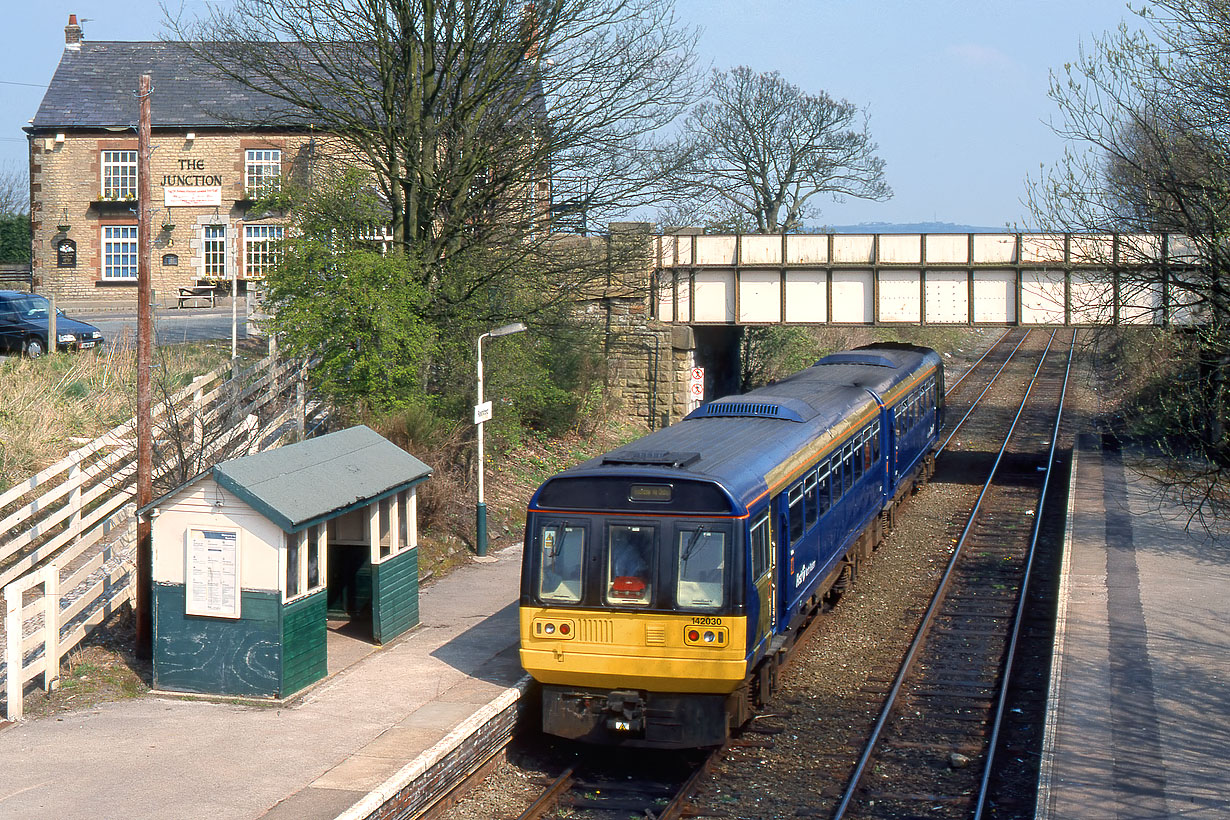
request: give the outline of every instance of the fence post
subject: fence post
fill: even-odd
[[[203,384],[205,377],[197,377],[193,382],[201,384],[194,390],[192,403],[193,435],[194,448],[198,455],[204,443],[204,423],[202,417]]]
[[[6,658],[7,670],[6,679],[7,713],[5,717],[9,720],[20,720],[23,712],[23,655],[22,651],[23,623],[21,615],[23,586],[19,580],[4,587],[4,593],[6,616]]]
[[[45,568],[43,581],[44,601],[44,691],[50,693],[59,685],[60,646],[59,636],[60,630],[60,620],[59,567],[53,564]]]
[[[80,538],[81,528],[82,493],[81,488],[82,482],[80,461],[70,467],[67,473],[67,481],[72,487],[68,499],[69,507],[72,511],[69,525],[70,531],[74,536],[74,542]]]

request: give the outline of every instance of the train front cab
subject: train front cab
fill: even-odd
[[[623,480],[623,488],[607,486],[600,495],[626,509],[586,510],[545,509],[532,503],[527,526],[521,600],[521,663],[542,686],[543,731],[567,738],[612,745],[684,748],[722,744],[728,736],[730,716],[745,716],[749,645],[765,644],[772,624],[773,574],[767,528],[751,537],[754,558],[746,560],[748,520],[715,485],[697,492],[696,483],[680,479],[651,482]],[[561,481],[585,497],[584,479],[556,479],[541,490],[536,500],[579,499],[576,493],[562,493]],[[745,589],[749,568],[754,582]]]

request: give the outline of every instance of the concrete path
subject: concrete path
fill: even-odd
[[[1076,459],[1052,686],[1052,700],[1036,816],[1080,820],[1143,820],[1147,818],[1230,818],[1230,582],[1230,536],[1210,536],[1197,525],[1187,530],[1187,511],[1162,497],[1156,485],[1130,468],[1117,451],[1103,451],[1095,439],[1085,439]]]
[[[335,817],[522,677],[516,653],[520,546],[496,552],[486,563],[474,562],[421,592],[421,627],[313,688],[301,700],[283,707],[203,702],[153,696],[10,726],[0,731],[0,818],[101,818],[184,820],[268,817],[306,820]]]

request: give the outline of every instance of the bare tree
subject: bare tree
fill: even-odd
[[[1124,26],[1100,38],[1052,78],[1051,95],[1060,113],[1052,128],[1069,142],[1063,158],[1031,183],[1027,200],[1037,225],[1045,230],[1169,234],[1169,262],[1133,284],[1143,292],[1167,292],[1171,304],[1187,305],[1186,316],[1173,340],[1155,348],[1172,352],[1162,367],[1155,368],[1136,401],[1124,405],[1131,427],[1148,432],[1175,456],[1195,455],[1203,467],[1170,474],[1166,480],[1197,518],[1216,512],[1222,483],[1230,474],[1230,390],[1227,386],[1230,355],[1230,8],[1223,0],[1159,0],[1138,10],[1143,28]],[[1136,251],[1142,259],[1153,253],[1152,238]]]
[[[394,237],[431,281],[441,260],[478,249],[524,255],[550,230],[552,181],[584,179],[583,194],[573,205],[597,219],[657,199],[661,181],[647,172],[653,134],[693,100],[693,35],[676,22],[671,0],[329,0],[238,0],[197,20],[172,20],[171,28],[197,56],[232,81],[267,96],[270,105],[252,115],[262,124],[317,129],[339,139],[356,161],[371,168],[391,213]]]
[[[6,163],[0,167],[0,215],[28,214],[29,210],[29,189],[27,173],[10,163]]]
[[[776,72],[758,73],[743,65],[727,72],[713,71],[708,99],[695,106],[688,115],[674,161],[681,169],[676,179],[700,221],[763,233],[800,230],[804,220],[819,214],[814,199],[820,195],[885,200],[893,194],[884,179],[884,161],[875,154],[877,147],[869,135],[866,113],[848,101],[834,99],[824,92],[806,93]]]

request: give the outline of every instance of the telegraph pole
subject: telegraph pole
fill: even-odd
[[[137,455],[137,507],[142,508],[152,501],[153,443],[151,406],[152,402],[151,374],[152,366],[152,315],[150,199],[151,118],[151,75],[143,74],[139,84],[138,178],[137,197],[138,210],[137,319],[137,413],[136,417]],[[137,576],[135,602],[136,624],[136,653],[139,658],[152,658],[152,527],[150,518],[138,518],[136,552]]]

